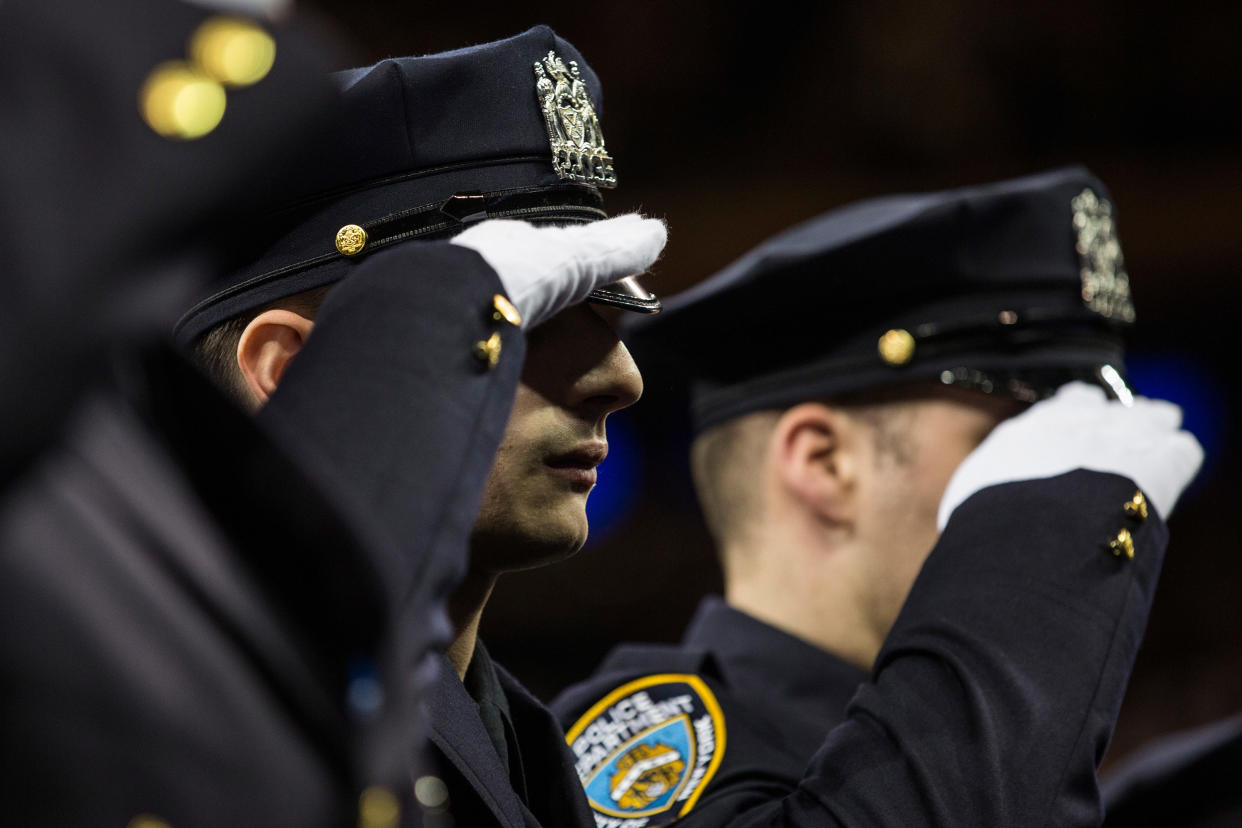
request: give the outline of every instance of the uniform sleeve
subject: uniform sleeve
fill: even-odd
[[[1153,510],[1133,515],[1123,508],[1137,494],[1133,482],[1119,476],[1080,470],[1060,477],[1002,485],[982,490],[959,507],[924,567],[877,660],[871,681],[862,686],[848,707],[846,723],[831,731],[797,788],[779,800],[744,780],[716,786],[678,826],[959,826],[1098,825],[1101,815],[1095,772],[1109,739],[1145,625],[1167,539],[1167,529]],[[1133,558],[1118,536],[1127,531]]]
[[[466,545],[486,477],[505,427],[523,362],[526,342],[521,331],[494,312],[494,298],[502,291],[498,277],[474,251],[444,243],[411,243],[374,255],[327,295],[313,331],[260,415],[260,421],[289,448],[318,470],[326,485],[371,526],[396,553],[393,574],[401,600],[412,585],[441,591],[463,571]]]

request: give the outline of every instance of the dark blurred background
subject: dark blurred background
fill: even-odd
[[[577,46],[601,77],[605,91],[602,124],[622,185],[607,197],[612,212],[639,209],[668,219],[672,242],[649,285],[669,296],[704,278],[771,234],[795,222],[855,199],[891,192],[942,188],[1015,176],[1066,163],[1084,162],[1111,187],[1140,319],[1132,340],[1131,376],[1140,391],[1176,400],[1209,454],[1205,470],[1179,506],[1155,609],[1108,760],[1112,762],[1151,737],[1242,710],[1242,547],[1237,538],[1242,450],[1231,423],[1242,407],[1233,361],[1242,286],[1242,48],[1242,4],[1153,6],[1119,1],[1004,4],[966,0],[826,4],[641,2],[545,3],[481,0],[465,3],[423,3],[406,0],[305,0],[300,4],[352,39],[354,65],[396,55],[428,53],[508,36],[545,22]],[[610,646],[621,640],[674,640],[702,595],[720,588],[712,552],[689,489],[686,428],[662,398],[658,377],[648,377],[648,399],[608,422],[613,451],[591,500],[593,538],[570,563],[503,579],[486,614],[483,636],[499,659],[544,698],[590,671]]]

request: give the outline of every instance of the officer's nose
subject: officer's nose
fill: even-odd
[[[530,335],[523,381],[550,400],[584,418],[594,420],[632,404],[640,398],[643,388],[642,377],[633,359],[608,320],[585,304],[569,308],[533,330]]]
[[[643,381],[639,369],[625,345],[610,332],[613,340],[600,359],[574,382],[568,402],[569,406],[589,417],[599,417],[631,405],[640,398],[643,390]]]

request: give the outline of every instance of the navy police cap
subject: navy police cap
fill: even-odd
[[[1134,321],[1134,311],[1107,188],[1083,167],[1072,167],[984,186],[870,200],[829,212],[772,238],[710,278],[670,300],[659,317],[634,321],[626,335],[640,355],[665,365],[689,382],[695,432],[746,413],[925,379],[1034,402],[1073,378],[1097,382],[1122,400],[1131,395],[1124,377],[1122,329]]]
[[[474,221],[495,217],[559,223],[589,221],[605,217],[601,188],[612,188],[618,179],[599,124],[603,95],[597,76],[576,49],[544,25],[507,39],[429,56],[386,59],[372,66],[336,73],[341,95],[327,129],[304,139],[291,174],[254,184],[274,191],[271,201],[285,206],[239,235],[238,244],[253,246],[246,265],[212,287],[212,292],[183,316],[176,330],[179,341],[188,342],[225,320],[288,296],[337,281],[372,252],[406,240],[448,237]],[[632,277],[592,293],[591,300],[649,313],[658,312],[661,303]]]

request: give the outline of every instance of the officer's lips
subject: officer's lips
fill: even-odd
[[[606,458],[608,451],[608,443],[601,441],[592,441],[566,452],[550,456],[543,461],[551,474],[568,482],[575,491],[587,492],[594,486],[597,480],[596,467]]]

